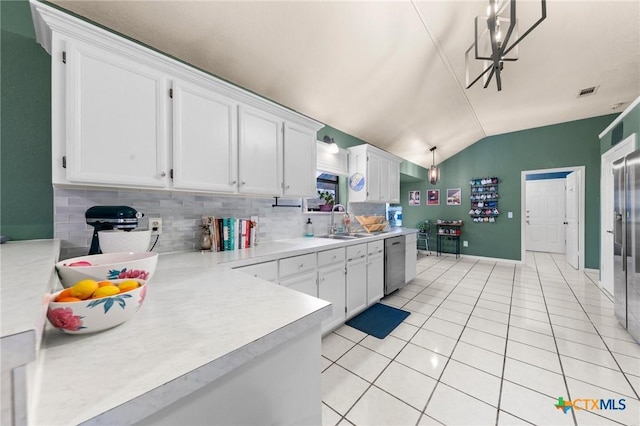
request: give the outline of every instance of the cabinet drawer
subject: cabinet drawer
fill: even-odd
[[[318,253],[318,266],[321,267],[334,264],[336,263],[340,263],[345,261],[345,248],[338,248],[330,250],[323,251]]]
[[[379,241],[375,241],[367,243],[367,253],[370,255],[376,253],[380,253],[384,251],[384,240],[377,240]]]
[[[415,244],[417,240],[417,234],[415,233],[410,233],[412,234],[407,234],[406,237],[405,242],[406,240],[406,244]]]
[[[317,266],[316,257],[316,253],[311,253],[305,255],[297,256],[280,260],[280,279],[290,276],[306,272],[315,270]]]
[[[366,245],[364,242],[363,244],[359,244],[347,247],[346,249],[347,257],[347,261],[355,260],[360,258],[364,258],[366,255]]]
[[[278,277],[277,269],[277,265],[276,261],[267,262],[236,268],[235,269],[253,276],[259,278],[272,282],[276,282]]]

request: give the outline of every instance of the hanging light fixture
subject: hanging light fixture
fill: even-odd
[[[329,152],[332,154],[336,154],[339,152],[339,148],[337,144],[335,143],[334,138],[332,138],[327,135],[325,135],[323,139],[324,142],[329,144]]]
[[[489,5],[487,9],[487,16],[476,16],[475,21],[474,43],[466,50],[465,57],[466,86],[467,90],[482,78],[486,89],[495,74],[497,90],[501,91],[502,86],[501,73],[504,67],[504,62],[518,60],[518,44],[535,28],[546,18],[546,0],[541,0],[541,17],[519,37],[518,32],[518,21],[516,17],[516,0],[489,0]],[[481,61],[480,75],[470,82],[470,68],[476,64],[473,59]],[[509,43],[512,39],[516,41]]]
[[[429,169],[429,180],[432,185],[435,185],[439,180],[439,170],[435,165],[435,150],[438,148],[434,146],[435,147],[429,148],[432,153],[432,165]]]

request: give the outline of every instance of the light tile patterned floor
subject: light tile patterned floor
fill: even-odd
[[[597,287],[597,274],[576,271],[566,264],[563,256],[528,252],[525,265],[431,256],[421,258],[418,263],[418,277],[382,302],[409,311],[411,315],[383,341],[344,325],[322,339],[323,425],[518,425],[522,424],[569,425],[640,424],[640,347],[615,319],[612,300]],[[560,396],[565,400],[590,399],[615,400],[617,409],[624,398],[625,409],[569,410],[566,414],[554,407]]]

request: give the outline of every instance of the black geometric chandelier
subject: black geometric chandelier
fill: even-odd
[[[522,35],[518,37],[518,21],[516,17],[516,0],[489,0],[489,5],[487,9],[487,16],[476,16],[475,21],[474,43],[467,50],[465,56],[466,88],[468,89],[483,78],[484,88],[487,88],[491,80],[495,76],[498,92],[502,87],[501,74],[505,61],[516,61],[518,57],[517,45],[535,28],[546,18],[546,0],[541,0],[541,17],[528,29]],[[470,69],[474,64],[473,59],[483,62],[480,75],[470,82]]]

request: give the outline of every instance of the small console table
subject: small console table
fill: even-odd
[[[443,253],[451,253],[456,255],[457,260],[460,256],[460,244],[461,228],[463,224],[461,220],[439,220],[437,222],[437,256],[439,256]],[[443,250],[443,246],[447,249],[449,250]]]

